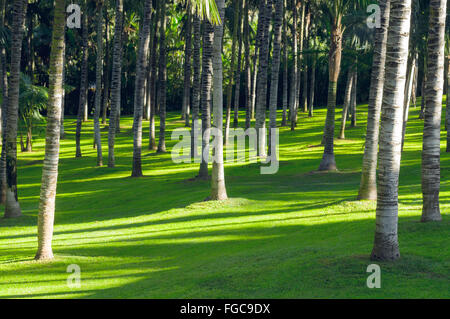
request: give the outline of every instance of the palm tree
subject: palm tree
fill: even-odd
[[[321,0],[322,6],[328,17],[331,28],[331,33],[329,55],[329,81],[328,92],[327,113],[324,134],[324,144],[325,146],[322,160],[318,171],[336,170],[336,165],[334,153],[334,139],[335,117],[335,112],[337,92],[337,84],[340,72],[341,64],[343,35],[346,28],[343,23],[344,15],[350,10],[357,10],[367,2],[363,0]]]
[[[44,118],[40,112],[45,110],[48,102],[48,90],[44,87],[33,85],[31,79],[28,75],[21,73],[20,83],[19,106],[19,117],[22,121],[19,121],[19,127],[23,123],[26,134],[26,146],[24,146],[22,135],[20,132],[20,140],[22,152],[32,152],[32,139],[33,127],[35,123],[43,122]]]
[[[0,137],[2,144],[0,162],[0,204],[5,204],[6,188],[6,160],[5,145],[4,141],[6,124],[7,114],[6,116],[7,104],[7,95],[8,91],[7,84],[6,57],[6,50],[3,44],[3,41],[1,41],[0,46],[0,87],[2,91],[2,96],[1,111],[2,115],[0,124],[2,128],[1,132]],[[5,6],[6,0],[1,0],[0,7],[0,18],[1,22],[0,26],[4,27]]]
[[[447,79],[447,90],[446,115],[446,122],[445,120],[447,131],[447,143],[446,152],[450,154],[450,56],[448,57],[447,58],[447,75],[446,73]]]
[[[114,37],[113,60],[111,82],[111,106],[109,126],[108,137],[108,167],[115,167],[115,157],[114,153],[116,129],[117,121],[121,98],[120,94],[121,88],[122,54],[122,40],[123,10],[123,0],[116,0],[116,5],[115,30]]]
[[[245,127],[247,130],[250,126],[251,118],[252,92],[252,75],[250,55],[250,36],[249,13],[249,0],[244,0],[245,4],[244,5],[244,48],[245,54],[244,52],[245,68],[245,102],[246,116]]]
[[[363,159],[361,181],[359,190],[358,199],[374,200],[377,198],[376,175],[378,150],[379,132],[379,125],[383,93],[385,72],[386,48],[388,30],[390,14],[390,8],[391,0],[380,0],[379,3],[381,11],[380,28],[376,30],[375,45],[371,77],[371,81],[369,97],[367,126],[366,137],[365,150]]]
[[[111,70],[110,61],[111,61],[110,56],[110,48],[109,27],[108,10],[105,10],[105,59],[104,82],[103,98],[102,105],[102,123],[104,126],[107,122],[107,111],[109,106],[110,94],[110,68]]]
[[[165,136],[166,120],[166,105],[167,83],[166,41],[166,19],[167,21],[166,12],[166,0],[162,0],[160,6],[161,10],[160,11],[160,32],[159,63],[159,89],[158,100],[159,106],[160,126],[158,147],[157,152],[162,153],[166,152]]]
[[[100,124],[100,113],[102,98],[102,88],[103,54],[103,0],[99,0],[97,3],[97,49],[96,72],[96,90],[95,101],[94,124],[94,138],[97,149],[97,166],[103,166],[102,145],[101,141]],[[105,93],[106,96],[106,90]]]
[[[43,169],[39,208],[38,219],[38,249],[35,260],[46,260],[53,259],[52,244],[53,230],[55,210],[55,202],[58,170],[60,139],[60,131],[61,101],[63,86],[64,37],[65,29],[65,0],[55,0],[55,9],[51,50],[50,67],[49,100],[47,111],[47,125],[45,155]]]
[[[197,144],[193,132],[197,127],[199,118],[200,98],[200,88],[201,84],[200,81],[201,77],[200,70],[201,72],[200,63],[201,29],[201,22],[197,10],[193,18],[194,39],[193,48],[193,79],[192,102],[192,111],[191,150],[191,157],[194,158],[197,154]]]
[[[203,41],[202,64],[201,94],[201,99],[200,103],[202,112],[201,116],[202,122],[202,157],[198,178],[203,179],[209,179],[208,170],[208,157],[204,155],[209,153],[209,145],[211,121],[211,116],[210,112],[211,108],[211,91],[213,70],[212,59],[213,52],[214,26],[208,21],[203,21]]]
[[[447,0],[430,0],[430,6],[428,48],[427,82],[425,90],[427,105],[425,110],[422,159],[422,185],[423,201],[422,222],[442,220],[439,204],[440,174],[440,136],[442,104],[444,77],[445,29]]]
[[[229,70],[229,76],[228,74],[229,81],[227,93],[226,118],[225,136],[224,138],[225,144],[227,144],[229,135],[231,116],[231,107],[232,101],[233,85],[235,77],[235,73],[237,73],[236,66],[236,59],[241,57],[237,57],[237,53],[236,49],[238,40],[239,16],[239,6],[240,8],[239,0],[233,0],[233,9],[234,13],[233,24],[232,43],[231,54],[231,62]]]
[[[142,151],[142,124],[144,103],[145,91],[145,82],[148,63],[148,59],[150,40],[151,13],[152,11],[152,0],[146,0],[145,2],[142,29],[140,32],[139,46],[137,55],[138,57],[136,68],[135,93],[134,105],[133,140],[133,160],[132,177],[141,177],[142,175],[141,155]]]
[[[224,164],[223,155],[223,139],[222,135],[223,127],[223,77],[222,54],[222,49],[224,28],[223,24],[225,12],[225,0],[217,0],[217,5],[221,20],[221,24],[214,26],[213,58],[213,71],[214,75],[213,80],[214,89],[213,104],[213,128],[215,132],[214,143],[214,150],[212,167],[211,190],[211,200],[223,200],[227,199],[227,194],[225,184]]]
[[[81,71],[80,90],[78,111],[76,129],[76,156],[77,158],[82,156],[81,147],[81,138],[82,120],[86,121],[85,117],[87,116],[85,109],[86,104],[87,106],[88,65],[88,38],[89,34],[88,25],[87,1],[85,0],[84,3],[84,11],[82,15],[82,46],[81,48],[83,57],[82,58]]]
[[[267,97],[267,85],[269,57],[269,29],[271,20],[272,6],[272,0],[265,0],[260,2],[260,6],[259,10],[260,14],[259,19],[261,19],[262,28],[260,36],[260,41],[258,75],[257,88],[256,111],[255,115],[256,119],[255,127],[257,131],[258,141],[258,155],[262,157],[266,156],[265,125],[266,119]]]
[[[283,109],[281,126],[287,126],[287,119],[288,97],[288,56],[287,25],[287,21],[286,6],[287,0],[282,0],[284,1],[283,5],[284,9],[283,16],[283,62],[284,66],[283,79],[283,94],[282,101]]]
[[[190,5],[188,3],[186,10],[187,10],[186,19],[185,44],[185,52],[184,75],[184,87],[182,107],[182,117],[185,121],[185,126],[189,128],[190,107],[191,101],[190,97],[191,87],[191,63],[192,41],[192,10]]]
[[[270,108],[270,129],[275,129],[277,126],[277,112],[278,94],[279,78],[279,74],[281,55],[281,51],[282,29],[283,22],[284,0],[276,0],[275,5],[274,37],[273,47],[272,70],[270,97],[269,110]],[[271,143],[272,138],[270,138],[268,143]],[[269,151],[271,148],[269,146]]]
[[[398,185],[400,168],[403,107],[408,55],[411,12],[411,0],[392,0],[386,53],[386,72],[382,106],[378,179],[378,190],[376,216],[376,226],[374,246],[371,257],[372,260],[397,260],[400,256],[398,242]]]
[[[239,122],[239,118],[240,96],[241,82],[242,60],[242,51],[243,47],[242,38],[242,13],[243,9],[242,7],[243,1],[239,0],[239,19],[238,42],[238,55],[236,71],[235,76],[235,87],[234,108],[234,112],[233,127],[237,129]]]
[[[297,82],[298,78],[298,52],[297,29],[297,7],[296,0],[291,0],[292,12],[293,19],[292,28],[293,45],[292,50],[293,60],[293,64],[291,72],[290,96],[289,103],[289,118],[291,125],[291,130],[295,129],[296,120],[295,116],[295,112],[297,105],[297,95],[296,97],[298,84]]]
[[[22,42],[24,30],[24,18],[26,11],[26,5],[24,0],[15,0],[13,6],[13,19],[11,41],[11,47],[15,49],[11,51],[11,55],[10,75],[8,79],[7,111],[6,114],[7,117],[5,131],[5,145],[6,167],[7,176],[6,183],[5,218],[21,217],[21,210],[18,199],[17,188],[17,143],[18,117],[19,101],[20,73],[22,46]]]
[[[156,105],[157,101],[157,89],[156,85],[157,77],[157,60],[158,54],[157,50],[158,40],[158,29],[160,6],[157,0],[153,21],[152,42],[151,59],[150,64],[151,68],[150,93],[151,97],[149,127],[149,142],[148,149],[155,151],[157,150],[156,138],[155,125]]]
[[[340,133],[339,138],[341,139],[345,139],[345,134],[346,122],[348,113],[352,98],[351,96],[352,94],[353,82],[355,77],[355,73],[353,69],[351,68],[348,70],[346,88],[345,93],[344,104],[342,114]]]

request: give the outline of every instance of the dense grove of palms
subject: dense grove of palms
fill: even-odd
[[[279,124],[295,129],[304,116],[314,117],[314,107],[326,105],[327,114],[323,129],[323,159],[317,166],[319,171],[336,171],[339,163],[334,151],[335,137],[345,140],[345,128],[357,126],[356,101],[368,101],[368,117],[359,199],[377,201],[376,229],[372,260],[394,260],[400,257],[397,228],[398,212],[398,185],[402,151],[410,106],[416,108],[416,95],[422,95],[422,113],[424,122],[422,162],[423,221],[440,221],[439,191],[440,185],[441,120],[444,116],[447,132],[447,152],[450,146],[450,114],[442,113],[443,95],[450,92],[449,40],[446,30],[447,0],[389,0],[376,1],[380,6],[379,26],[368,28],[366,9],[373,1],[353,0],[244,0],[138,1],[108,0],[82,1],[81,29],[65,28],[65,1],[1,0],[0,4],[1,40],[0,57],[1,123],[2,145],[0,175],[1,202],[5,205],[5,218],[21,217],[17,180],[17,148],[21,73],[29,74],[32,85],[49,88],[46,111],[39,109],[47,121],[46,146],[39,211],[39,249],[36,259],[53,259],[51,246],[58,167],[59,140],[65,136],[62,121],[65,114],[76,115],[76,157],[82,157],[82,131],[93,111],[95,133],[93,146],[97,148],[97,166],[103,166],[102,123],[108,125],[108,168],[115,167],[116,134],[120,131],[120,115],[133,113],[133,152],[129,175],[135,178],[142,177],[143,137],[148,134],[148,150],[166,153],[166,113],[175,110],[179,112],[184,126],[201,131],[201,146],[192,137],[191,156],[212,152],[212,160],[202,157],[197,178],[211,181],[210,200],[227,200],[224,152],[232,127],[256,128],[259,140],[256,153],[262,160],[271,155],[272,139],[266,140],[265,128],[276,129]],[[48,18],[45,8],[53,11],[51,42],[47,43],[48,52],[31,53],[39,35],[30,23],[45,24],[38,19]],[[343,104],[339,135],[336,137],[336,107]],[[160,120],[158,135],[155,126],[156,117]],[[240,117],[240,111],[245,111],[245,119]],[[28,56],[23,62],[23,49]]]

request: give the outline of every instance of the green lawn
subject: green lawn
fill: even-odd
[[[43,138],[36,139],[34,153],[19,155],[19,194],[24,216],[19,220],[0,220],[0,297],[7,298],[315,298],[450,298],[450,250],[447,245],[450,234],[450,154],[445,153],[444,131],[442,135],[442,178],[441,197],[442,223],[420,224],[421,204],[421,133],[424,123],[418,120],[418,109],[412,109],[403,156],[400,183],[399,235],[401,259],[394,263],[381,263],[382,289],[366,288],[366,271],[373,242],[375,223],[375,202],[355,201],[359,184],[365,132],[367,106],[359,106],[358,128],[346,130],[347,140],[336,140],[336,157],[339,173],[310,173],[318,167],[322,152],[320,145],[325,115],[325,109],[318,109],[311,120],[301,113],[298,128],[293,134],[287,127],[280,130],[280,169],[277,175],[261,175],[258,164],[231,164],[226,166],[226,183],[230,200],[223,202],[203,202],[210,192],[209,182],[189,180],[197,174],[198,164],[173,164],[169,153],[160,156],[144,149],[143,158],[144,178],[130,179],[132,149],[131,118],[124,118],[116,150],[117,168],[96,168],[96,151],[92,149],[92,120],[83,126],[83,158],[75,160],[75,119],[66,119],[67,138],[62,143],[55,226],[54,249],[56,260],[47,264],[32,261],[37,248],[36,227],[44,142]],[[66,267],[77,263],[81,268],[82,288],[69,289],[66,284]],[[182,126],[178,114],[169,114],[169,129]],[[107,132],[103,130],[104,155],[107,159]],[[167,134],[168,149],[174,145]]]

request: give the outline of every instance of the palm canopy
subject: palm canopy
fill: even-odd
[[[215,0],[187,0],[191,5],[193,9],[197,11],[201,19],[205,19],[209,20],[212,24],[221,24],[221,20],[220,17]]]
[[[343,32],[346,28],[346,25],[351,24],[355,19],[359,22],[361,17],[366,17],[365,9],[369,5],[377,2],[373,0],[318,0],[317,3],[318,7],[329,17],[329,21],[334,22],[332,23],[342,24],[342,21],[346,14],[351,12],[352,16],[348,20],[349,23],[345,23],[345,26],[343,26]],[[364,12],[361,11],[364,10]]]

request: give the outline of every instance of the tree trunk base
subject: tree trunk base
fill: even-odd
[[[442,221],[442,218],[439,207],[435,208],[432,208],[428,209],[424,208],[423,211],[421,219],[421,222],[438,222]]]
[[[22,216],[20,205],[18,201],[17,202],[15,193],[8,189],[6,190],[5,211],[4,218],[18,218]]]
[[[364,186],[360,188],[357,200],[370,200],[374,201],[377,200],[377,189],[376,185],[367,185],[369,186]]]
[[[393,240],[389,238],[381,238],[382,235],[376,234],[374,246],[370,259],[373,261],[394,261],[400,258],[400,254],[397,239]]]
[[[326,152],[323,156],[322,161],[320,165],[318,170],[321,171],[336,171],[337,169],[335,158],[334,154],[326,154]]]
[[[54,259],[54,256],[52,250],[50,249],[51,250],[38,251],[38,252],[35,257],[35,260],[38,261],[49,261]]]

